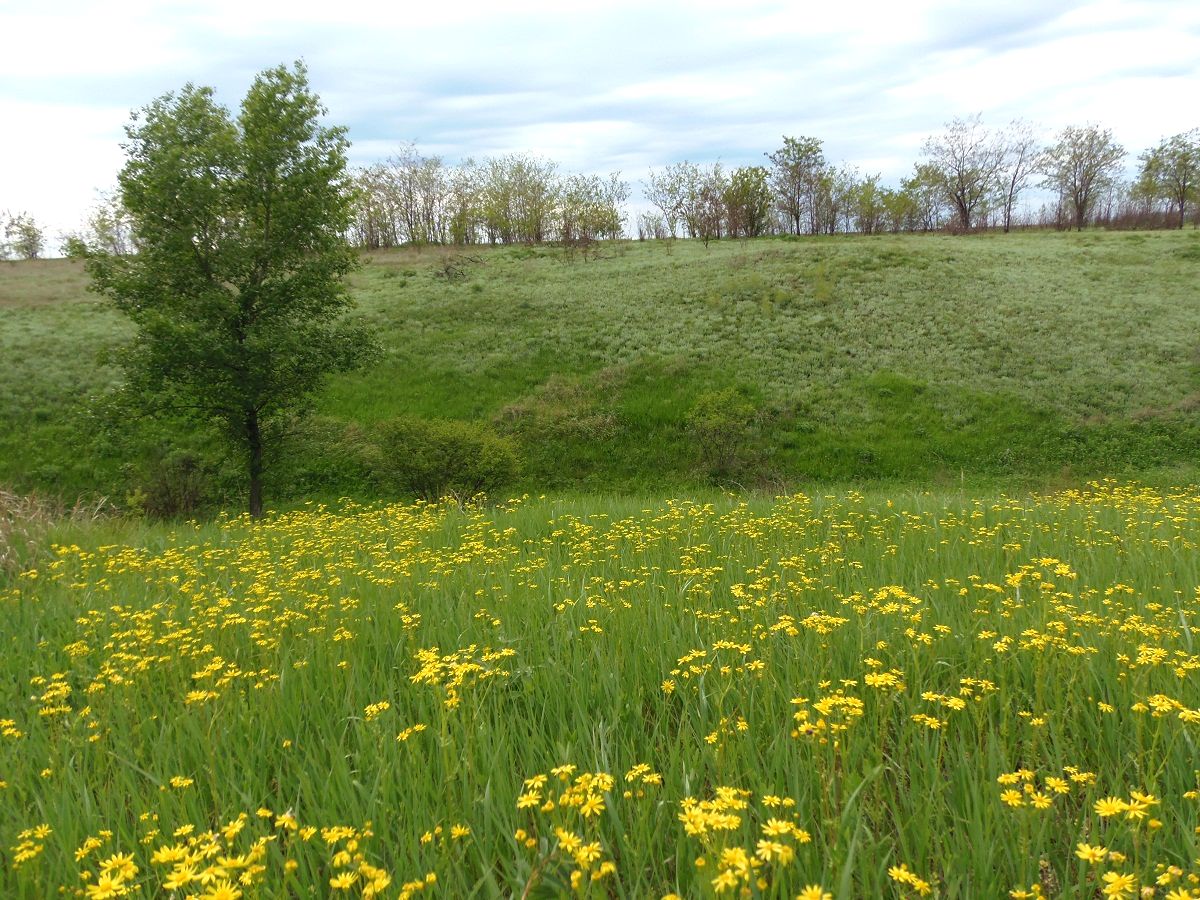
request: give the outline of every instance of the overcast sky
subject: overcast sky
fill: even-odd
[[[79,225],[99,190],[112,186],[124,159],[119,144],[131,111],[189,81],[216,87],[219,101],[236,108],[256,71],[302,57],[334,123],[349,126],[355,165],[381,160],[407,139],[449,161],[522,150],[550,157],[568,171],[621,171],[637,190],[648,169],[685,159],[734,165],[759,163],[784,134],[823,138],[828,157],[895,181],[912,168],[923,140],[953,116],[982,113],[986,125],[999,126],[1020,115],[1050,133],[1066,125],[1098,122],[1135,155],[1164,136],[1200,126],[1200,1],[1190,0],[929,0],[752,2],[519,2],[371,3],[125,0],[117,3],[0,1],[0,210],[28,210],[55,236]]]

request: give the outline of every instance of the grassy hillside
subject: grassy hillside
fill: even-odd
[[[1200,233],[1184,232],[822,238],[610,246],[598,260],[569,260],[557,249],[520,247],[473,251],[395,251],[368,256],[353,282],[362,315],[375,325],[388,352],[379,366],[333,382],[317,402],[317,423],[298,436],[276,473],[275,496],[371,492],[370,483],[332,447],[348,422],[365,425],[400,414],[477,420],[514,436],[521,446],[525,486],[536,489],[669,489],[713,480],[765,486],[852,479],[935,480],[1021,475],[1039,478],[1137,472],[1157,467],[1190,466],[1199,452]],[[74,262],[48,261],[0,266],[0,350],[6,389],[0,397],[0,483],[72,493],[128,489],[131,440],[113,437],[89,416],[90,397],[112,382],[101,355],[123,336],[121,318],[85,289],[85,277]],[[754,414],[719,462],[699,447],[687,416],[704,394],[726,389]]]

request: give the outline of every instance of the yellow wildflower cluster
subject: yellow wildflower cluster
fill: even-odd
[[[703,852],[695,861],[697,869],[708,872],[712,889],[718,894],[734,890],[746,896],[755,891],[765,891],[796,861],[797,847],[812,842],[810,833],[798,825],[794,810],[794,800],[766,794],[760,800],[761,806],[770,812],[763,813],[751,807],[752,792],[724,785],[717,788],[710,799],[683,798],[678,816],[686,834],[701,841]],[[752,846],[745,846],[752,820],[759,822],[757,839],[751,838]],[[806,890],[820,896],[822,891],[819,886],[809,885]]]
[[[618,781],[608,772],[579,772],[574,764],[566,763],[525,779],[516,803],[517,809],[528,811],[528,825],[514,831],[514,841],[536,856],[525,893],[539,883],[566,885],[574,892],[590,892],[593,886],[604,896],[601,882],[616,875],[616,861],[606,857],[608,841],[603,836],[603,815],[608,808],[609,797]],[[660,786],[663,778],[646,764],[636,764],[625,774],[625,783],[639,788],[625,790],[621,798],[639,800],[645,798],[645,786]]]
[[[517,654],[513,648],[494,649],[471,646],[442,655],[436,647],[417,651],[416,658],[420,665],[419,670],[409,678],[415,684],[422,684],[441,689],[444,694],[443,703],[446,709],[455,710],[461,702],[463,689],[496,678],[508,678],[511,672],[494,664]]]

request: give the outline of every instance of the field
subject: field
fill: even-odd
[[[518,443],[523,472],[514,490],[687,492],[711,484],[780,490],[852,482],[1051,486],[1080,485],[1090,477],[1165,472],[1160,483],[1192,480],[1200,453],[1200,375],[1196,336],[1200,331],[1200,232],[845,237],[784,240],[611,244],[595,259],[569,258],[558,248],[391,251],[367,256],[352,285],[362,316],[376,327],[387,352],[380,365],[333,381],[318,399],[313,424],[295,434],[269,470],[268,502],[378,496],[378,485],[338,453],[343,432],[401,414],[471,420],[505,433]],[[86,289],[83,273],[74,262],[0,264],[0,346],[6,391],[0,392],[0,485],[63,494],[103,493],[120,502],[147,477],[142,458],[181,438],[126,421],[123,430],[101,420],[92,399],[115,378],[103,355],[125,334],[119,317]],[[754,410],[753,420],[733,438],[733,464],[716,468],[700,454],[686,422],[698,399],[726,389],[737,391]],[[235,503],[237,469],[213,473],[217,502]]]
[[[1197,772],[1200,495],[1109,484],[1026,498],[898,491],[665,501],[517,499],[482,509],[445,504],[304,506],[255,524],[242,517],[170,527],[131,522],[57,527],[52,545],[0,594],[0,895],[7,897],[159,895],[236,898],[317,896],[868,897],[1200,897],[1200,779]]]

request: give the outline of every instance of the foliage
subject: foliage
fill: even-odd
[[[470,158],[451,168],[439,157],[422,156],[412,143],[388,160],[355,173],[355,203],[351,231],[358,245],[373,249],[406,245],[418,247],[428,244],[533,243],[559,241],[573,251],[591,252],[599,239],[620,237],[623,227],[623,206],[628,198],[628,184],[615,172],[607,178],[577,174],[562,176],[555,162],[528,154],[511,154],[478,162]]]
[[[783,147],[767,155],[772,164],[771,181],[776,203],[787,228],[792,234],[819,234],[829,230],[831,168],[824,157],[821,140],[811,137],[796,138],[783,136]]]
[[[368,466],[383,489],[393,496],[398,494],[434,500],[449,496],[467,499],[482,494],[491,494],[514,481],[518,470],[517,452],[512,442],[481,425],[453,420],[426,420],[404,416],[377,424],[365,450]]]
[[[133,339],[120,356],[127,391],[149,410],[189,411],[200,421],[220,420],[232,448],[245,455],[250,511],[261,515],[264,450],[272,441],[272,427],[304,406],[329,373],[349,370],[370,356],[374,344],[363,329],[347,323],[341,316],[352,305],[342,281],[357,260],[343,238],[351,217],[344,130],[319,125],[325,111],[308,86],[304,67],[265,70],[255,79],[236,118],[214,102],[212,89],[191,86],[153,101],[128,128],[128,160],[120,176],[121,201],[133,225],[138,253],[127,257],[100,246],[89,247],[87,265],[96,289],[110,297],[135,326]]]
[[[85,259],[91,250],[117,256],[129,256],[137,251],[134,232],[134,223],[129,213],[125,208],[119,193],[103,194],[89,215],[84,231],[67,236],[64,242],[64,249],[67,257]]]
[[[24,260],[35,260],[41,256],[45,247],[43,230],[28,213],[19,213],[14,215],[0,216],[0,224],[3,224],[3,233],[4,241],[0,241],[0,259],[14,258]]]
[[[213,474],[197,452],[190,449],[162,449],[150,457],[130,466],[129,476],[133,487],[126,499],[126,506],[154,518],[167,519],[193,516],[212,500]]]
[[[1200,128],[1164,139],[1159,145],[1141,154],[1141,169],[1138,186],[1143,195],[1152,200],[1165,200],[1173,207],[1176,214],[1178,227],[1183,228],[1188,207],[1200,201]]]
[[[694,442],[703,468],[707,476],[716,480],[743,476],[749,464],[760,413],[748,392],[734,388],[702,392],[696,399],[685,420],[689,436]]]
[[[1069,207],[1076,230],[1081,230],[1098,196],[1114,183],[1119,174],[1127,151],[1113,140],[1111,130],[1094,125],[1067,127],[1059,133],[1057,141],[1045,151],[1042,164],[1046,177],[1043,186],[1056,191]]]
[[[772,227],[772,196],[769,184],[769,171],[762,166],[743,166],[735,169],[730,173],[725,202],[728,230],[731,237],[757,237],[768,233]]]

